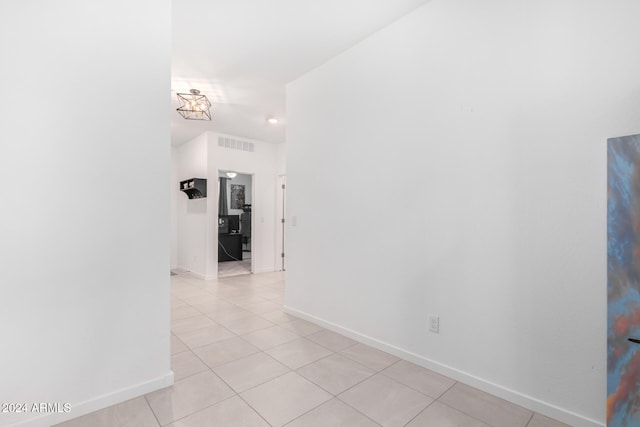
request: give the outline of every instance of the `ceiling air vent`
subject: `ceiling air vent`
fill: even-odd
[[[254,152],[254,143],[248,142],[220,136],[218,140],[218,146],[220,147],[238,150],[248,152]]]
[[[207,179],[193,178],[186,180],[180,182],[180,190],[187,194],[189,199],[193,199],[206,198],[207,194]]]

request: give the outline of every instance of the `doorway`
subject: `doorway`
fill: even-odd
[[[221,170],[218,174],[219,191],[218,204],[218,278],[248,274],[252,274],[252,254],[253,236],[252,229],[254,176],[233,171]]]

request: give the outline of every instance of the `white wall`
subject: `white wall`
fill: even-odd
[[[98,2],[58,1],[0,1],[0,89],[7,102],[0,103],[0,177],[2,181],[0,220],[0,257],[2,264],[0,311],[1,350],[0,355],[0,402],[40,402],[72,404],[70,414],[0,414],[0,425],[47,426],[168,385],[173,381],[169,353],[169,177],[170,11],[170,1],[117,0]]]
[[[277,158],[277,171],[278,175],[282,175],[286,174],[286,143],[281,143],[276,146],[277,152],[276,154]]]
[[[217,243],[218,191],[217,179],[220,170],[232,170],[244,175],[255,175],[251,190],[253,194],[252,219],[252,260],[254,273],[274,271],[276,267],[276,245],[275,241],[276,227],[275,208],[278,165],[284,162],[280,159],[284,152],[275,144],[212,132],[207,132],[186,144],[177,147],[178,165],[177,176],[185,179],[196,176],[208,178],[208,194],[206,199],[198,200],[185,200],[186,196],[178,197],[178,239],[171,244],[177,248],[178,268],[185,268],[201,278],[212,279],[217,277]],[[253,143],[255,148],[253,153],[218,147],[218,136],[224,136]],[[177,181],[174,188],[178,188]]]
[[[178,177],[179,159],[180,154],[177,147],[171,146],[170,157],[171,167],[169,189],[171,210],[171,246],[170,265],[172,270],[178,267],[178,202],[181,192],[176,190],[176,186],[180,181]],[[182,197],[186,197],[183,194]]]
[[[575,425],[603,425],[605,417],[606,333],[606,137],[640,133],[640,61],[637,52],[639,3],[625,0],[511,2],[506,0],[434,0],[287,86],[287,149],[288,217],[297,216],[297,226],[288,228],[287,309],[461,380]],[[440,315],[441,334],[428,333],[427,318],[430,313]],[[406,213],[399,229],[397,218],[399,204]]]
[[[209,176],[218,176],[218,170],[231,170],[242,174],[253,175],[252,238],[252,261],[254,273],[275,271],[276,253],[275,235],[276,225],[276,197],[277,171],[281,152],[276,144],[223,134],[209,132]],[[254,152],[241,151],[218,146],[218,139],[221,136],[254,143]],[[216,257],[210,259],[211,263],[209,269],[217,276],[217,236],[210,241],[209,249]],[[210,216],[210,227],[217,231],[217,195],[209,201],[209,209],[216,214]]]
[[[174,242],[177,249],[177,267],[191,272],[203,278],[207,275],[206,269],[207,257],[206,251],[207,247],[207,235],[206,231],[207,221],[207,198],[189,199],[187,195],[179,190],[180,181],[195,178],[208,179],[208,165],[207,161],[208,143],[206,133],[199,136],[175,149],[175,163],[176,171],[172,174],[176,177],[172,185],[173,190],[176,194],[177,238]],[[215,179],[211,185],[211,180],[207,180],[207,197],[217,194]]]
[[[283,224],[280,219],[286,219],[286,175],[281,173],[278,177],[278,183],[276,187],[277,194],[276,207],[276,220],[277,224],[276,231],[276,270],[281,271],[286,268],[286,257],[288,248],[284,245],[286,238],[285,234],[288,224]],[[279,255],[285,253],[285,259],[278,259]]]

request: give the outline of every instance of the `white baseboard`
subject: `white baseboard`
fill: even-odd
[[[155,379],[138,384],[77,403],[71,403],[71,411],[67,413],[53,413],[45,414],[19,421],[13,424],[10,424],[6,427],[48,427],[75,418],[146,394],[173,385],[174,381],[174,375],[171,370],[169,373]]]
[[[171,269],[177,272],[187,273],[196,277],[200,279],[207,280],[212,280],[217,279],[217,275],[206,275],[186,268],[181,266],[176,266]],[[253,272],[254,274],[267,273],[277,271],[272,267],[257,267]]]
[[[180,273],[187,273],[196,277],[200,279],[207,280],[211,280],[217,278],[216,276],[209,276],[205,274],[180,266],[177,266],[172,269]]]
[[[188,273],[198,278],[205,280],[207,280],[207,276],[204,274],[191,270],[187,272]]]
[[[371,337],[290,307],[284,306],[284,312],[301,318],[370,346],[386,352],[431,370],[465,384],[476,388],[546,416],[568,424],[574,427],[605,427],[604,423],[594,420],[507,388],[444,364],[435,361]]]

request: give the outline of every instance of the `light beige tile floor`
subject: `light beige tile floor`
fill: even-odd
[[[243,252],[243,256],[242,260],[238,261],[234,261],[218,262],[218,277],[221,278],[247,274],[251,274],[251,252]]]
[[[355,427],[389,426],[434,427],[566,427],[566,425],[463,384],[283,312],[282,307],[284,285],[282,273],[266,273],[204,281],[184,274],[172,276],[171,305],[172,309],[171,362],[175,377],[174,386],[62,423],[58,427],[209,427],[213,426],[248,427],[330,427],[334,426]]]

